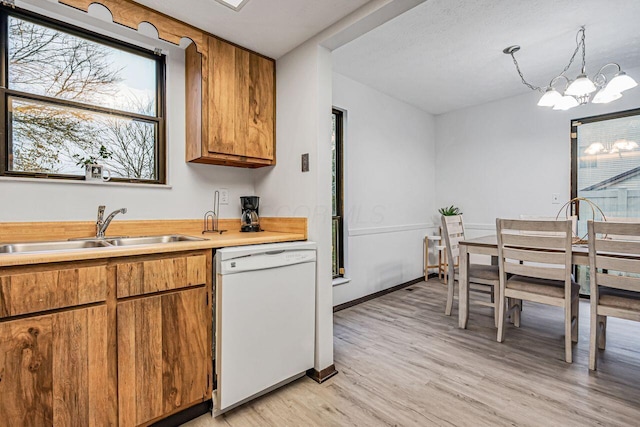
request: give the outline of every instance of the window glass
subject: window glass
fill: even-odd
[[[1,17],[7,20],[7,33],[3,36],[6,52],[6,88],[0,88],[6,101],[4,123],[6,138],[2,147],[5,161],[2,170],[5,175],[82,179],[85,175],[85,165],[97,163],[106,166],[114,180],[164,182],[164,168],[162,164],[164,119],[159,112],[163,111],[162,100],[164,58],[147,51],[105,38],[87,31],[38,17],[27,16],[17,13]]]
[[[11,131],[9,147],[9,169],[13,170],[38,173],[66,174],[71,175],[84,173],[83,159],[95,158],[96,162],[105,165],[113,177],[155,180],[155,136],[158,127],[155,123],[124,117],[17,98],[9,97],[8,102],[11,121]],[[100,154],[101,146],[105,154]]]
[[[580,124],[577,129],[577,140],[579,167],[578,171],[577,196],[589,199],[603,211],[606,217],[640,218],[640,115],[631,116]],[[579,232],[586,233],[586,220],[591,219],[586,211],[581,217],[579,223]]]
[[[76,101],[139,114],[156,116],[156,61],[148,58],[15,17],[9,16],[9,43],[8,47],[9,67],[9,88],[33,94]]]
[[[332,136],[331,140],[332,148],[332,253],[332,263],[333,277],[339,277],[344,275],[344,245],[343,238],[344,234],[343,189],[343,166],[342,162],[343,154],[343,142],[344,114],[339,110],[334,109],[332,115]]]
[[[640,111],[605,115],[577,121],[575,139],[577,159],[577,179],[573,191],[574,196],[587,199],[595,205],[582,201],[579,206],[578,236],[582,237],[587,235],[587,220],[601,221],[604,215],[606,219],[627,222],[640,222]],[[589,268],[585,266],[576,266],[576,277],[581,286],[581,294],[590,294]]]

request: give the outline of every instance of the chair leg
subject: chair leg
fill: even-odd
[[[597,318],[597,324],[599,333],[598,338],[598,348],[602,350],[604,350],[606,346],[606,331],[607,317],[605,316],[598,315]]]
[[[572,330],[571,335],[573,343],[577,343],[579,335],[579,296],[576,296],[572,302]]]
[[[429,249],[427,236],[425,236],[424,241],[424,249],[423,247],[424,255],[423,265],[424,275],[424,281],[427,282],[428,280],[428,275],[429,255]]]
[[[492,287],[492,296],[494,297],[492,302],[494,303],[494,324],[497,329],[499,322],[499,306],[502,301],[502,305],[504,305],[504,302],[502,298],[500,298],[499,293],[499,285],[496,285]]]
[[[517,299],[519,300],[514,300],[514,305],[515,309],[512,312],[512,317],[514,326],[518,328],[520,327],[521,313],[521,308],[523,303],[521,299]]]
[[[597,368],[597,355],[598,357],[597,347],[598,335],[600,335],[599,328],[599,317],[596,312],[596,308],[593,299],[590,304],[590,330],[589,353],[589,369],[595,371]]]
[[[565,361],[568,363],[572,363],[572,305],[570,297],[569,299],[565,299],[565,305],[564,309],[565,313]]]
[[[448,317],[449,315],[450,317],[452,310],[454,295],[454,279],[453,275],[449,275],[447,283],[447,299],[445,313]]]
[[[501,294],[501,292],[498,292],[498,296],[501,301],[498,305],[498,309],[497,340],[499,342],[504,342],[504,334],[505,312],[505,303],[504,298]]]

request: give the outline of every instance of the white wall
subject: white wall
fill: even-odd
[[[256,171],[229,167],[189,164],[185,162],[185,114],[184,51],[165,42],[155,41],[112,23],[107,24],[69,7],[52,3],[47,5],[41,2],[44,10],[25,3],[19,5],[51,17],[62,20],[149,48],[161,46],[167,55],[167,127],[168,187],[158,187],[110,184],[100,185],[82,183],[44,182],[37,180],[20,181],[0,178],[0,221],[46,221],[69,220],[94,220],[98,204],[106,204],[108,210],[124,207],[128,208],[126,219],[200,218],[208,210],[213,209],[213,190],[221,188],[229,189],[230,202],[229,206],[221,206],[221,218],[236,218],[240,216],[239,196],[255,194],[254,179]]]
[[[271,216],[308,216],[308,238],[318,243],[316,302],[316,337],[315,369],[319,371],[333,365],[333,329],[331,259],[331,146],[332,67],[330,49],[336,48],[414,6],[424,0],[408,0],[400,2],[392,0],[373,0],[339,21],[277,60],[276,67],[276,82],[277,90],[276,109],[277,120],[276,129],[277,141],[276,146],[277,166],[259,171],[255,182],[256,193],[264,198],[260,213]],[[309,154],[310,172],[301,173],[301,156],[304,152]]]
[[[521,214],[554,216],[570,197],[571,146],[570,141],[570,120],[640,107],[640,88],[625,92],[623,98],[610,104],[591,104],[574,108],[565,112],[538,107],[536,103],[540,95],[534,92],[444,114],[436,117],[436,193],[437,207],[454,204],[462,208],[470,237],[495,233],[495,217],[509,217],[516,218]],[[552,193],[560,194],[560,204],[552,204]],[[640,76],[640,70],[626,70],[635,77]]]
[[[308,216],[308,238],[317,243],[316,324],[316,342],[315,369],[319,371],[333,365],[333,329],[331,275],[331,124],[331,60],[329,51],[313,40],[300,46],[279,59],[276,64],[276,84],[278,88],[276,104],[278,120],[276,126],[277,141],[276,148],[277,166],[259,171],[260,176],[256,181],[256,192],[266,201],[261,207],[261,213],[270,216]],[[309,153],[310,172],[301,173],[301,157],[302,153]]]
[[[333,77],[333,105],[346,111],[344,151],[345,155],[345,207],[347,240],[345,241],[346,275],[350,282],[335,286],[333,294],[334,306],[423,276],[423,239],[432,224],[431,214],[435,209],[436,180],[435,159],[435,120],[432,115],[334,72]]]

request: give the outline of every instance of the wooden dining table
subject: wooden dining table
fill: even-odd
[[[466,330],[469,313],[469,288],[468,273],[469,259],[471,254],[475,254],[488,255],[492,257],[492,264],[497,264],[498,251],[497,238],[496,234],[487,236],[464,240],[459,242],[459,328]],[[588,246],[584,244],[577,244],[572,246],[572,264],[577,265],[589,265]]]

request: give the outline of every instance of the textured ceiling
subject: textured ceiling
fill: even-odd
[[[276,59],[368,2],[370,0],[249,0],[238,13],[214,0],[135,0],[135,1],[200,28],[242,46]]]
[[[575,35],[581,25],[586,25],[587,72],[591,77],[606,62],[617,62],[625,69],[640,67],[640,31],[638,27],[640,0],[533,0],[525,1],[503,0],[429,0],[333,52],[334,70],[339,73],[414,105],[435,115],[531,91],[520,82],[510,56],[501,53],[503,48],[516,44],[523,48],[516,55],[526,79],[536,85],[544,86],[566,66],[575,47]],[[573,77],[580,71],[577,63],[566,74]],[[632,76],[640,82],[640,75]]]

